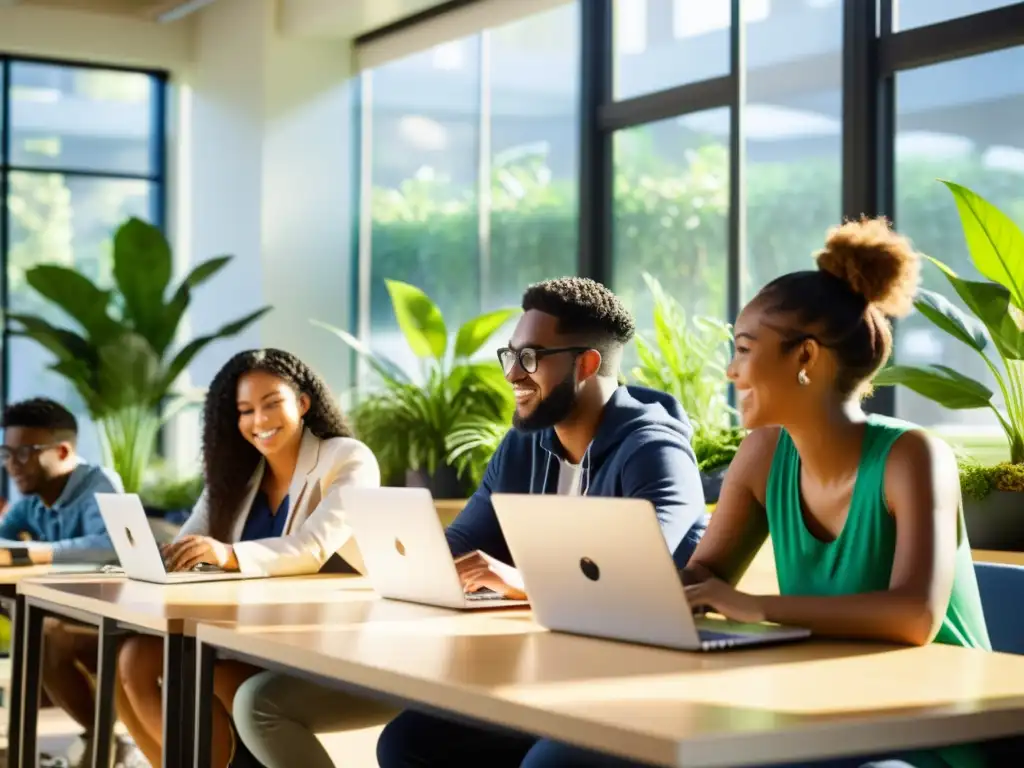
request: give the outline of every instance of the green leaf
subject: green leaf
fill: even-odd
[[[149,341],[162,335],[164,311],[164,296],[171,277],[173,267],[170,246],[159,228],[133,217],[123,224],[115,233],[113,252],[113,276],[124,301],[127,318],[131,321],[136,331]]]
[[[43,263],[26,271],[26,280],[38,293],[59,307],[82,327],[97,346],[118,336],[122,330],[122,326],[107,314],[111,293],[96,287],[89,279],[72,269]]]
[[[385,280],[391,298],[396,319],[413,353],[420,358],[431,358],[440,363],[444,357],[447,347],[447,330],[441,312],[431,299],[420,289],[407,283],[393,280]]]
[[[183,280],[168,303],[163,309],[163,314],[160,325],[160,331],[150,340],[158,354],[162,355],[174,340],[179,324],[190,301],[191,290],[205,281],[221,270],[233,258],[230,256],[222,256],[208,260],[197,265],[192,270]]]
[[[966,314],[942,295],[926,289],[919,289],[914,305],[920,313],[942,330],[979,352],[983,352],[988,344],[984,325],[976,319]]]
[[[163,380],[163,388],[165,392],[170,389],[176,379],[187,367],[195,356],[206,346],[213,341],[237,335],[250,325],[272,309],[272,307],[266,306],[240,319],[225,325],[213,333],[196,338],[179,351],[168,367]]]
[[[518,314],[520,310],[516,308],[504,308],[480,315],[468,321],[461,326],[457,334],[454,353],[457,358],[468,358],[477,352],[487,340],[513,317]]]
[[[309,320],[313,325],[323,328],[336,336],[367,361],[370,366],[384,381],[390,387],[410,384],[411,382],[407,374],[395,363],[383,356],[373,352],[356,337],[344,330],[318,320]]]
[[[902,385],[923,396],[949,409],[970,409],[990,406],[993,392],[980,383],[950,368],[940,365],[912,366],[893,365],[882,369],[874,378],[873,383],[878,386]]]
[[[96,372],[97,392],[107,412],[114,412],[133,407],[156,408],[166,391],[162,384],[160,373],[160,361],[146,338],[136,332],[126,332],[116,339],[100,347]]]
[[[20,324],[21,328],[11,329],[13,335],[30,338],[58,357],[59,361],[78,360],[88,364],[95,360],[95,350],[86,339],[71,331],[57,327],[36,316],[13,313],[6,315],[8,321]]]
[[[943,181],[953,194],[961,219],[961,223],[972,260],[979,272],[987,278],[1007,288],[1016,306],[1024,308],[1024,235],[1016,224],[1005,214],[986,200],[969,189],[953,182]]]
[[[1006,360],[1024,360],[1024,334],[1014,317],[1010,293],[1005,287],[997,283],[965,280],[957,276],[955,272],[937,260],[932,259],[939,267],[962,300],[984,325],[1000,353]]]

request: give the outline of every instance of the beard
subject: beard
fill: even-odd
[[[513,426],[518,430],[525,432],[533,432],[542,430],[552,427],[568,418],[574,409],[578,398],[575,379],[575,372],[571,371],[564,380],[557,385],[551,392],[536,405],[532,412],[525,416],[520,416],[517,410],[513,414]]]

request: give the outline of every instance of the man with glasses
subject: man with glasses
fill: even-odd
[[[76,453],[78,429],[75,417],[62,405],[45,397],[9,404],[2,414],[3,442],[0,452],[7,473],[22,497],[10,505],[0,521],[0,566],[60,563],[85,563],[108,562],[116,559],[94,496],[96,492],[119,493],[124,490],[118,475],[84,461]],[[81,746],[86,760],[92,753],[89,736],[94,720],[94,697],[89,675],[96,675],[98,640],[95,628],[47,618],[44,627],[43,688],[49,700],[66,711],[86,732]],[[67,763],[44,756],[42,765],[63,765]]]
[[[634,320],[613,292],[591,280],[571,276],[530,286],[522,299],[523,313],[507,346],[496,353],[516,400],[513,427],[493,456],[480,486],[447,531],[449,546],[467,591],[487,588],[511,597],[522,597],[523,587],[491,503],[493,492],[645,498],[653,503],[662,532],[680,568],[687,562],[703,532],[706,516],[702,484],[690,442],[692,429],[679,403],[667,394],[640,387],[620,386],[619,375],[624,349],[635,331]],[[302,764],[311,768],[329,768],[333,764],[314,734],[367,726],[370,716],[385,717],[372,703],[270,672],[255,676],[240,688],[234,702],[234,717],[245,746],[268,768]],[[378,744],[378,761],[385,768],[402,765],[517,765],[535,741],[530,737],[483,730],[407,711],[388,724]]]

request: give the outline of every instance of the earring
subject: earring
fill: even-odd
[[[801,369],[798,374],[798,383],[802,386],[806,386],[810,384],[810,380],[807,374],[805,369]]]

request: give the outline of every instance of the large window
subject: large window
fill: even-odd
[[[902,72],[896,79],[895,216],[898,228],[912,238],[918,249],[950,265],[957,273],[969,279],[983,279],[974,268],[966,248],[956,208],[948,189],[936,179],[951,179],[981,194],[1017,221],[1024,223],[1024,135],[1019,128],[1024,122],[1024,98],[1016,74],[1024,64],[1024,49],[1015,48]],[[979,376],[985,373],[977,354],[939,330],[921,316],[912,316],[898,326],[896,356],[906,364],[939,363]],[[999,432],[994,415],[988,410],[948,410],[903,388],[897,390],[897,415],[919,423],[946,427],[949,432]],[[924,269],[924,284],[962,305],[938,270],[928,263]]]
[[[73,267],[101,286],[111,285],[111,233],[130,215],[161,224],[163,187],[162,79],[151,74],[0,58],[0,110],[8,110],[0,124],[8,129],[0,138],[0,172],[8,195],[0,204],[0,215],[6,220],[0,230],[0,249],[7,280],[6,308],[17,312],[39,314],[56,323],[70,323],[26,284],[26,270],[44,262]],[[6,402],[47,395],[68,405],[79,418],[82,432],[80,450],[89,460],[100,460],[98,437],[75,390],[61,377],[47,370],[52,357],[32,341],[5,337],[4,366]]]
[[[371,160],[362,170],[370,175],[370,236],[368,326],[361,329],[374,347],[402,364],[412,365],[411,355],[396,327],[385,279],[396,279],[417,285],[437,302],[450,328],[483,311],[517,303],[527,283],[575,272],[577,263],[578,197],[579,8],[571,2],[533,16],[443,44],[365,73],[363,110],[369,110]]]

